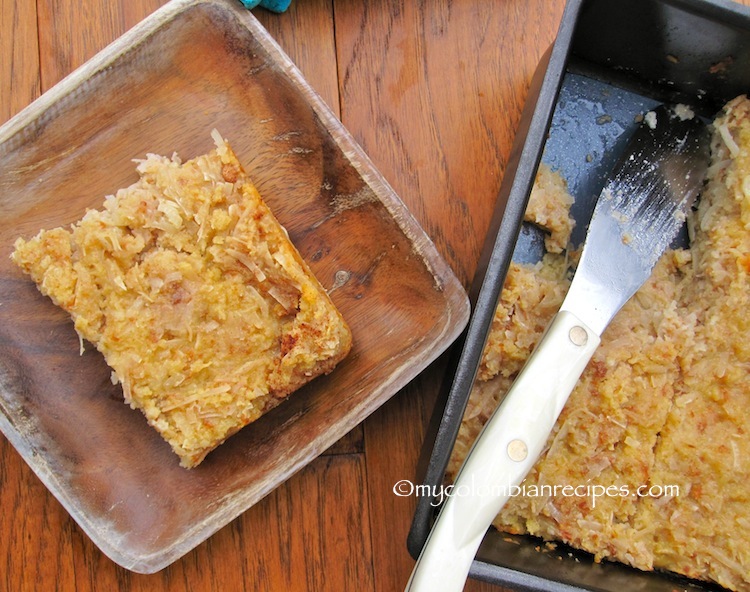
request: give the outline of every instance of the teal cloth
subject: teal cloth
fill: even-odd
[[[259,6],[278,13],[283,12],[288,8],[291,3],[291,0],[240,0],[246,8],[251,9]]]

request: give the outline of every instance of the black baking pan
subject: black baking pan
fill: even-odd
[[[418,479],[422,484],[407,543],[411,556],[418,557],[437,513],[444,474],[475,377],[497,303],[511,261],[538,258],[539,239],[521,223],[539,162],[543,160],[564,176],[576,201],[571,211],[577,222],[572,242],[581,243],[596,198],[608,173],[642,114],[659,102],[687,103],[702,117],[712,118],[729,99],[750,92],[750,8],[721,0],[568,0],[555,43],[544,56],[534,76],[470,295],[474,313],[464,334],[455,347],[448,379],[438,400],[425,441]],[[537,538],[512,536],[489,529],[469,576],[511,588],[530,591],[671,592],[678,590],[722,590],[718,587],[662,573],[646,573],[614,562],[595,563],[590,555],[560,545],[550,548]]]

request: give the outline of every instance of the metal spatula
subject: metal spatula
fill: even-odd
[[[432,529],[405,590],[412,592],[462,591],[471,564],[487,528],[536,461],[568,397],[600,341],[601,334],[617,312],[649,277],[655,264],[682,227],[687,213],[703,183],[709,156],[709,132],[700,119],[676,114],[686,112],[662,106],[649,113],[635,133],[598,199],[577,271],[563,304],[505,398],[485,426],[463,464],[453,488]]]

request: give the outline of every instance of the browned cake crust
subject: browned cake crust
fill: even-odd
[[[691,250],[668,251],[658,264],[650,280],[614,319],[552,432],[542,456],[524,483],[528,494],[513,497],[494,522],[498,529],[563,541],[594,554],[596,559],[614,559],[645,570],[660,569],[715,582],[734,590],[750,590],[750,244],[750,102],[741,97],[731,102],[715,123],[710,180],[691,223]],[[568,287],[563,256],[551,254],[538,266],[512,265],[449,470],[454,474],[477,434],[540,337],[544,327],[557,310]],[[560,181],[557,216],[550,216],[548,207],[541,208],[548,219],[560,219],[553,227],[565,227],[569,200]],[[585,493],[595,487],[615,487],[597,498]],[[562,494],[564,486],[579,487],[580,495]],[[544,181],[537,184],[532,200],[538,199]]]
[[[46,295],[71,314],[80,337],[94,344],[113,370],[113,380],[121,382],[126,402],[141,411],[171,446],[185,467],[194,467],[228,436],[255,420],[309,380],[332,369],[351,349],[351,333],[346,323],[249,180],[228,144],[215,131],[216,150],[188,161],[151,155],[138,164],[139,181],[107,198],[102,210],[91,210],[71,228],[42,231],[31,240],[18,239],[12,257]]]

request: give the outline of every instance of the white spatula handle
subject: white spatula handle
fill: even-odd
[[[457,592],[463,589],[473,559],[488,527],[511,495],[517,495],[521,483],[540,455],[548,437],[568,397],[601,340],[571,312],[559,311],[508,393],[480,434],[464,463],[416,564],[406,588],[407,592]]]

